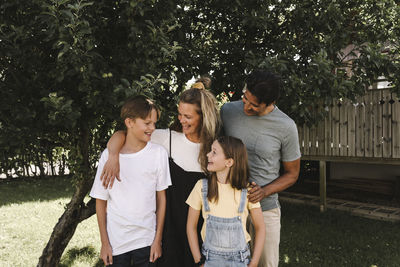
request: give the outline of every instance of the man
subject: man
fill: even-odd
[[[280,78],[269,71],[258,70],[251,73],[248,77],[244,88],[242,101],[227,103],[221,108],[221,116],[223,121],[225,134],[239,138],[245,143],[248,151],[252,188],[249,192],[249,201],[254,202],[260,201],[266,227],[266,236],[263,254],[260,260],[259,267],[263,266],[274,267],[279,264],[280,220],[281,214],[277,193],[284,190],[294,184],[298,178],[300,166],[300,153],[297,128],[295,122],[278,108],[275,103],[279,96],[280,86]],[[282,161],[283,171],[280,175],[280,165]]]

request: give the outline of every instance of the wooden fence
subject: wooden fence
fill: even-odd
[[[366,95],[358,98],[354,104],[348,100],[338,101],[327,108],[329,114],[325,119],[314,126],[310,127],[304,126],[298,126],[300,146],[302,155],[302,159],[317,160],[357,161],[396,164],[400,164],[400,100],[395,93],[391,93],[389,89],[373,89],[368,91]]]

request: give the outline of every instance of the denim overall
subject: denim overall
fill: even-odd
[[[245,206],[247,193],[247,189],[242,189],[240,202],[238,212],[238,216],[231,218],[224,218],[213,216],[209,214],[207,215],[205,240],[202,246],[202,253],[206,259],[204,267],[240,267],[247,266],[250,261],[250,252],[249,247],[246,241],[241,220]],[[207,197],[208,187],[207,179],[202,179],[202,196],[205,212],[210,212],[210,209]]]

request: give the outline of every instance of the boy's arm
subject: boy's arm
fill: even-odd
[[[163,230],[165,217],[166,207],[166,192],[167,191],[163,190],[161,191],[157,191],[156,194],[156,231],[155,238],[151,246],[150,255],[150,262],[155,262],[162,254],[162,249],[161,247]]]
[[[120,168],[119,161],[119,153],[123,146],[125,142],[126,136],[126,131],[116,131],[111,137],[107,144],[108,153],[109,153],[108,159],[104,166],[103,170],[100,177],[100,180],[103,181],[102,183],[105,188],[110,187],[111,189],[116,177],[118,181],[121,181],[119,175]]]
[[[198,241],[197,226],[200,214],[200,210],[196,210],[189,206],[188,214],[186,232],[187,230],[187,236],[191,252],[193,256],[194,262],[196,263],[200,262],[201,258],[201,254]]]
[[[261,256],[264,245],[266,232],[264,221],[262,213],[261,208],[252,208],[254,209],[250,209],[250,213],[253,225],[254,225],[255,231],[255,236],[254,249],[251,261],[249,265],[247,266],[251,267],[255,267],[257,266]]]
[[[112,249],[109,240],[106,227],[106,213],[107,201],[99,199],[96,199],[96,211],[99,228],[101,241],[101,247],[100,256],[106,266],[112,264]]]

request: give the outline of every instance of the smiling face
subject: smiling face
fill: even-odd
[[[244,113],[249,116],[261,116],[266,114],[269,106],[268,106],[264,103],[260,103],[257,98],[257,97],[252,94],[249,90],[244,89],[243,91],[242,100],[244,104],[243,109]]]
[[[231,158],[227,159],[221,146],[218,142],[219,141],[214,141],[211,147],[211,151],[207,154],[208,161],[207,170],[211,172],[227,172],[232,165],[233,160]]]
[[[148,116],[144,119],[143,119],[139,117],[134,119],[128,118],[125,121],[127,127],[128,135],[129,135],[137,140],[136,141],[143,143],[146,143],[150,141],[151,135],[155,129],[155,125],[157,121],[157,111],[154,109],[152,109]]]
[[[182,102],[180,102],[178,108],[178,118],[182,126],[182,131],[189,140],[193,142],[199,142],[200,136],[201,122],[202,118],[200,114],[198,112],[198,108],[195,104],[191,104]]]

